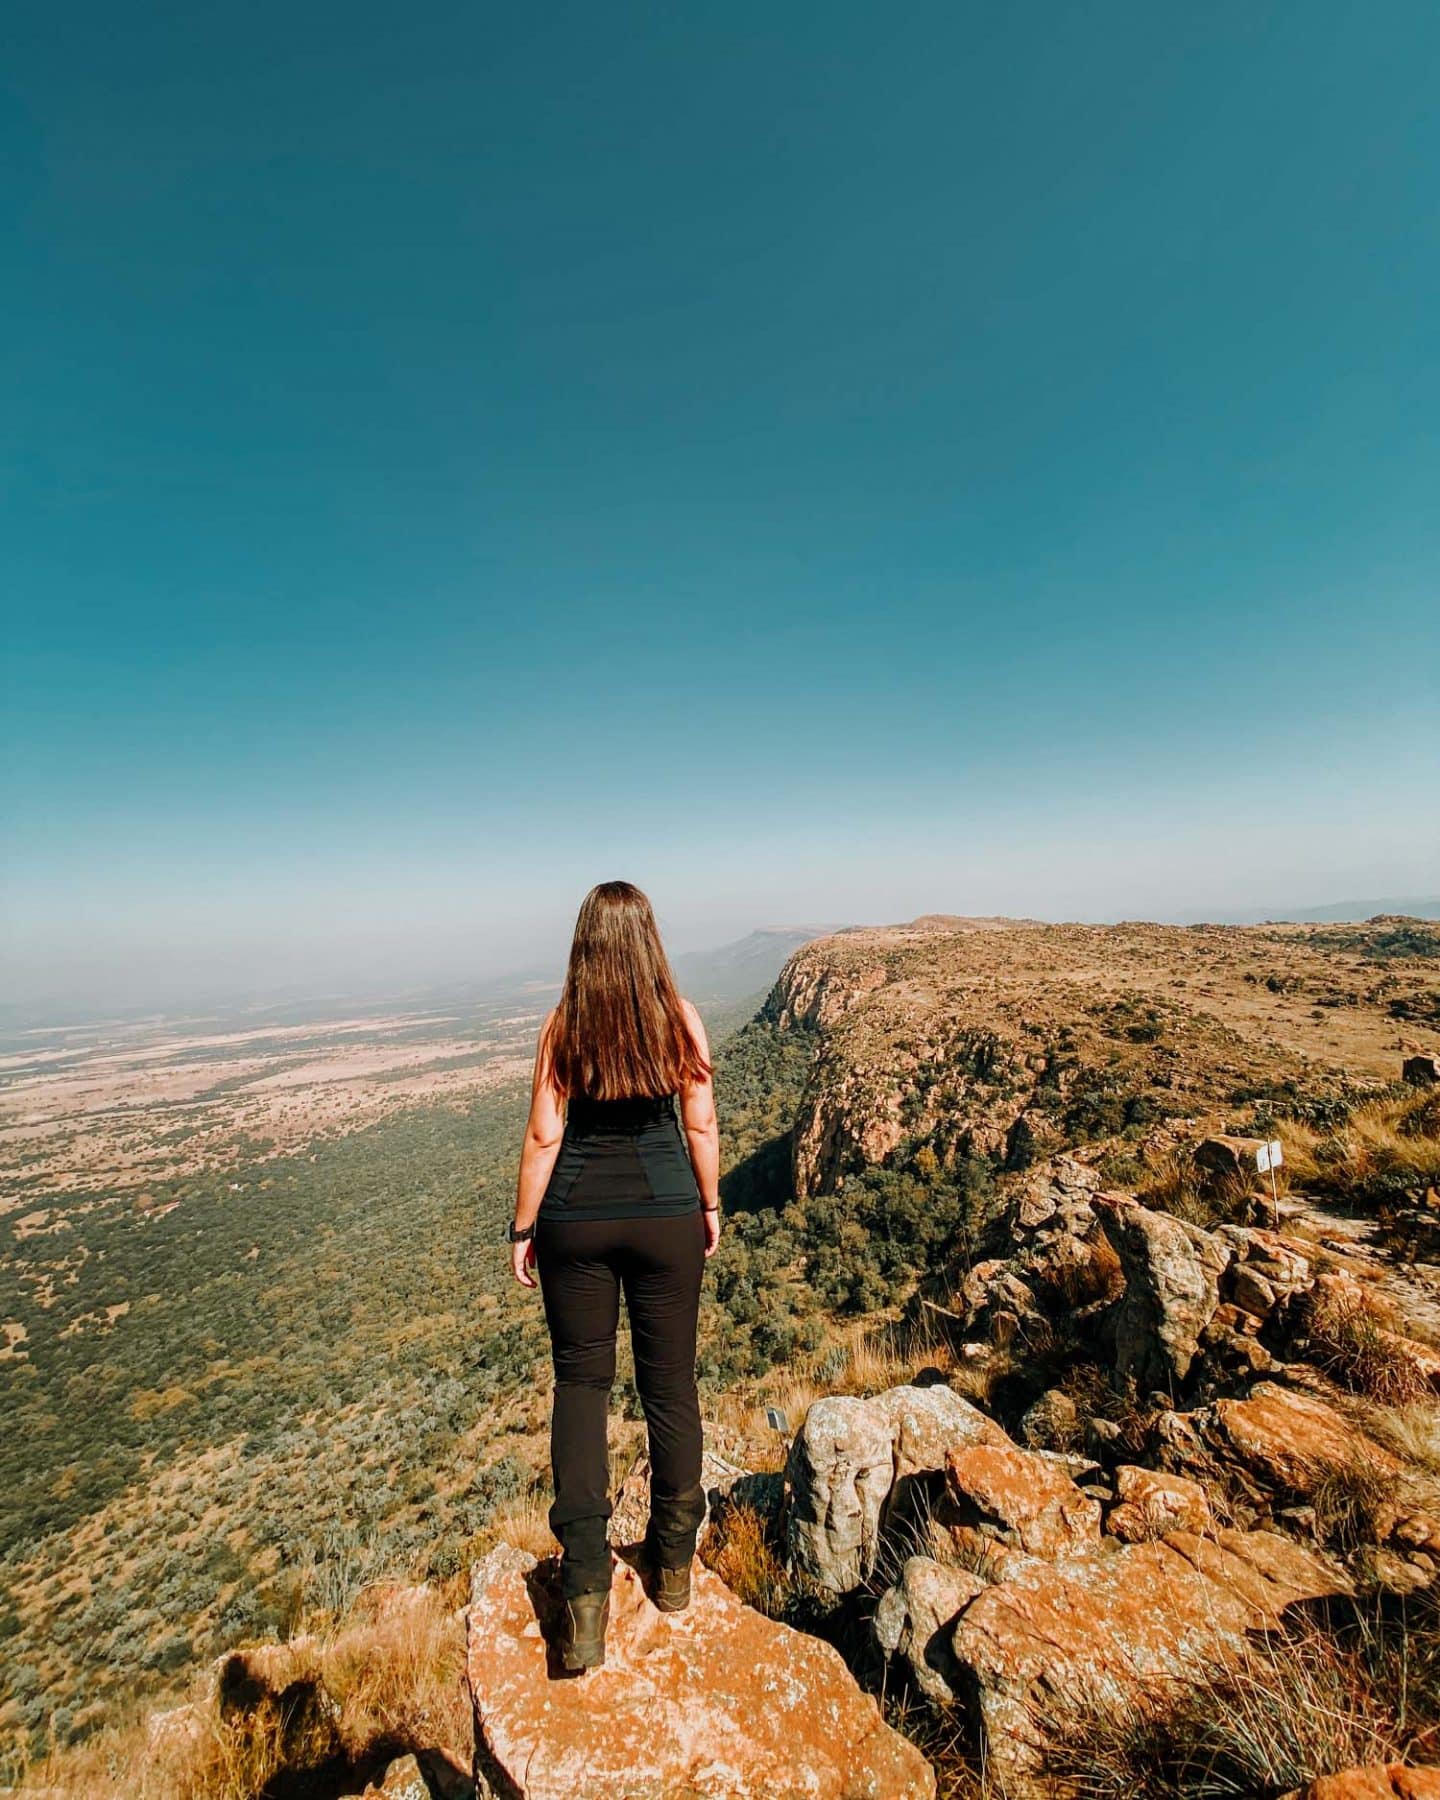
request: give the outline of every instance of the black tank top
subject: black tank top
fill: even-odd
[[[700,1209],[700,1195],[675,1107],[676,1094],[602,1101],[576,1095],[568,1101],[562,1143],[537,1215],[548,1220],[678,1215]]]

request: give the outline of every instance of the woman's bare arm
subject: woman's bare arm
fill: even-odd
[[[718,1186],[719,1149],[717,1120],[712,1079],[708,1077],[681,1089],[681,1118],[705,1216],[707,1239],[706,1256],[712,1253],[718,1240],[719,1201]],[[710,1059],[708,1040],[699,1013],[688,1000],[682,1000],[688,1024],[697,1048],[708,1065]]]
[[[564,1127],[563,1109],[550,1079],[549,1040],[556,1012],[553,1008],[543,1023],[538,1041],[532,1080],[531,1104],[521,1149],[514,1222],[517,1229],[524,1229],[534,1223],[560,1148]],[[514,1274],[523,1285],[534,1287],[532,1239],[512,1245]]]

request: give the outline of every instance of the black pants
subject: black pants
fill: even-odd
[[[615,1374],[619,1297],[623,1287],[629,1317],[636,1381],[647,1424],[651,1470],[651,1511],[646,1543],[656,1562],[673,1568],[689,1564],[706,1506],[701,1480],[702,1432],[695,1373],[698,1304],[705,1259],[703,1217],[698,1211],[680,1215],[614,1219],[538,1220],[534,1256],[552,1343],[555,1382],[551,1434],[554,1495],[549,1524],[563,1548],[562,1589],[567,1596],[609,1588],[611,1565],[606,1530],[612,1508],[609,1493],[608,1407]]]

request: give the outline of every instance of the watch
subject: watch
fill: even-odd
[[[535,1232],[535,1226],[534,1222],[523,1228],[517,1228],[513,1222],[508,1226],[507,1240],[512,1243],[532,1239]]]

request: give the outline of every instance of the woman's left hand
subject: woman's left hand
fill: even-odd
[[[522,1286],[534,1288],[538,1285],[533,1272],[535,1265],[534,1243],[532,1238],[512,1243],[512,1270],[515,1278]]]

